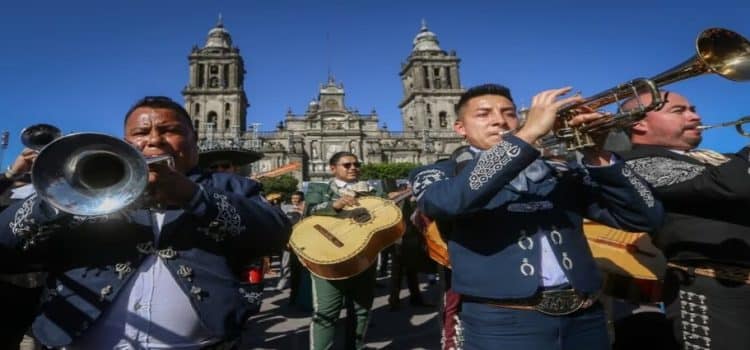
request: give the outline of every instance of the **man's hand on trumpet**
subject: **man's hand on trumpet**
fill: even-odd
[[[161,206],[176,206],[183,207],[187,205],[199,189],[198,185],[182,174],[163,162],[149,164],[149,175],[147,191],[150,204],[157,204]]]

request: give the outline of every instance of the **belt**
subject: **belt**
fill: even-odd
[[[547,315],[556,316],[560,316],[567,315],[591,306],[598,300],[598,295],[584,295],[572,289],[557,289],[555,290],[544,290],[537,293],[533,297],[518,299],[492,299],[462,295],[462,301],[475,302],[497,307],[519,310],[533,310]]]
[[[672,268],[684,271],[688,273],[716,279],[728,280],[746,284],[750,284],[750,268],[715,263],[705,264],[705,263],[698,266],[683,265],[671,262],[667,264],[671,268]]]

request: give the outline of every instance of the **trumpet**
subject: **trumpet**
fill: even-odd
[[[38,152],[45,146],[61,136],[62,134],[60,129],[52,125],[51,124],[38,124],[32,125],[23,129],[20,136],[22,144],[31,149]]]
[[[698,130],[705,130],[717,128],[730,126],[734,126],[739,134],[743,136],[750,137],[750,132],[746,132],[744,129],[744,125],[750,122],[750,116],[745,116],[738,119],[739,120],[710,125],[702,125],[698,126]]]
[[[140,151],[121,139],[99,133],[77,133],[58,138],[43,148],[39,153],[32,169],[32,184],[40,198],[59,210],[76,215],[87,216],[104,215],[138,205],[146,200],[144,195],[148,182],[148,164],[164,163],[174,169],[174,159],[168,155],[145,158]]]
[[[750,79],[750,42],[739,34],[729,30],[718,28],[712,28],[703,31],[696,39],[696,54],[687,60],[668,70],[649,78],[635,79],[590,97],[581,102],[565,107],[557,114],[561,120],[553,131],[552,135],[542,140],[542,147],[551,147],[564,142],[567,152],[596,146],[591,135],[619,128],[628,128],[644,117],[647,112],[660,108],[663,104],[659,87],[707,73],[713,73],[733,81],[745,81]],[[582,111],[597,110],[606,105],[636,97],[643,93],[651,95],[651,102],[646,105],[641,104],[635,109],[607,115],[592,125],[571,127],[568,121]]]

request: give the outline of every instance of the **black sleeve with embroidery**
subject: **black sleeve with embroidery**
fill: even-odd
[[[649,232],[657,229],[663,221],[664,210],[661,202],[655,197],[649,184],[633,172],[622,160],[608,166],[598,167],[589,167],[585,170],[591,178],[585,177],[582,184],[586,200],[585,205],[586,217],[609,226],[636,232],[644,231]]]
[[[222,176],[214,174],[211,181],[202,184],[197,196],[185,210],[194,217],[198,225],[197,231],[218,242],[225,242],[231,250],[250,257],[271,254],[282,250],[287,243],[291,232],[291,226],[288,219],[281,209],[273,206],[261,197],[261,185],[254,181],[235,176]]]
[[[750,162],[737,155],[730,155],[728,162],[718,166],[705,166],[665,157],[645,157],[628,160],[630,166],[656,188],[659,197],[666,201],[684,201],[704,205],[708,202],[717,205],[726,205],[728,201],[745,202],[750,201]]]

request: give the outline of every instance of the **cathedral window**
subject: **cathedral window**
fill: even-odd
[[[194,108],[194,113],[193,117],[198,117],[200,114],[200,103],[195,103]]]
[[[207,123],[212,123],[214,126],[217,120],[217,113],[214,111],[210,111],[207,116]]]
[[[210,68],[210,74],[218,74],[218,66],[216,65],[211,65]]]
[[[428,89],[430,88],[429,70],[428,67],[424,66],[423,68],[424,80],[424,87]]]
[[[431,114],[432,113],[431,108],[431,104],[427,103],[429,104],[426,104],[426,112],[427,114]]]
[[[225,103],[224,113],[226,117],[228,115],[231,113],[231,104],[229,103]]]
[[[203,64],[199,64],[198,67],[198,87],[204,87],[205,85],[205,65]]]
[[[448,124],[447,121],[447,114],[445,111],[441,111],[440,113],[439,111],[439,123],[441,128],[446,128]]]
[[[446,68],[446,84],[447,84],[446,88],[452,88],[452,83],[451,79],[450,68]]]
[[[432,128],[432,119],[428,119],[427,122],[428,120],[428,128]]]
[[[222,77],[222,85],[225,89],[226,88],[228,87],[229,77],[229,66],[230,65],[226,64],[223,66]]]
[[[224,129],[227,130],[229,129],[230,125],[230,121],[229,119],[225,119],[224,125]]]
[[[438,89],[442,88],[441,80],[440,75],[440,68],[434,68],[434,73],[433,77],[434,81],[434,88]]]
[[[214,88],[220,87],[219,86],[219,82],[217,77],[211,77],[210,80],[209,87]]]
[[[198,132],[200,127],[200,120],[196,119],[194,121],[194,128],[196,132]]]

